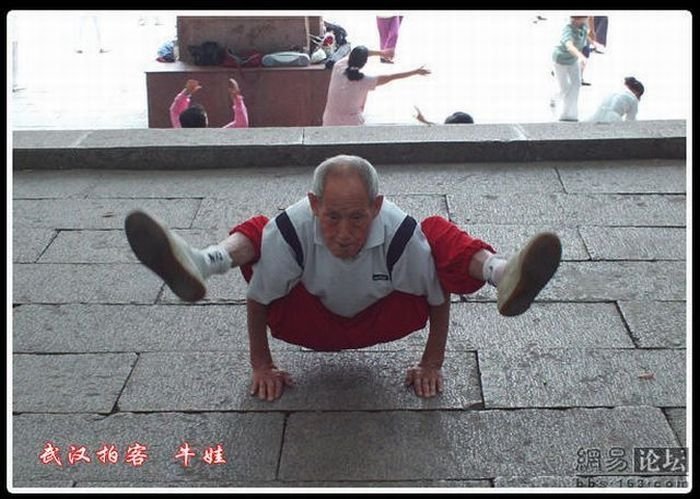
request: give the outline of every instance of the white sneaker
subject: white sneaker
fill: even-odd
[[[125,218],[125,230],[130,246],[140,261],[164,280],[173,292],[184,301],[193,302],[203,299],[206,293],[206,289],[203,276],[195,261],[199,256],[193,248],[181,238],[163,226],[152,217],[141,211],[133,211]]]
[[[505,316],[515,316],[523,313],[528,309],[536,297],[555,273],[560,263],[562,249],[559,237],[553,233],[544,232],[536,235],[528,241],[524,247],[515,255],[508,260],[501,279],[497,287],[497,302],[499,312]]]

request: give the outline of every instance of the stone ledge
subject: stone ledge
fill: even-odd
[[[342,153],[360,155],[375,163],[512,162],[559,160],[608,160],[665,158],[682,159],[686,157],[686,122],[682,120],[653,120],[610,124],[596,123],[557,123],[473,125],[328,127],[253,128],[242,130],[208,129],[143,129],[67,131],[13,131],[13,170],[73,169],[177,169],[315,165],[327,157]]]

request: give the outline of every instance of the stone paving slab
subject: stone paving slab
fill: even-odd
[[[38,261],[40,263],[139,263],[129,244],[124,230],[77,230],[59,231],[56,236]],[[195,247],[202,248],[214,243],[218,243],[223,237],[218,231],[195,229],[174,229],[173,232],[179,235]]]
[[[136,354],[85,354],[52,356],[15,354],[12,359],[13,363],[13,412],[40,412],[49,413],[72,412],[91,412],[110,413],[137,358]]]
[[[622,447],[630,450],[634,447],[672,447],[676,445],[674,436],[660,409],[648,407],[624,407],[611,409],[594,409],[439,412],[385,412],[371,413],[351,412],[293,413],[288,418],[278,477],[283,480],[481,479],[498,476],[574,475],[578,448]]]
[[[534,303],[526,314],[515,317],[504,317],[498,313],[495,303],[451,303],[450,327],[446,349],[457,351],[473,351],[485,349],[498,349],[515,350],[533,348],[635,348],[634,344],[614,303]],[[419,349],[425,346],[428,335],[428,326],[399,341],[368,347],[362,350],[374,350],[389,351],[410,348]]]
[[[112,230],[65,230],[59,231],[41,256],[37,263],[74,263],[78,264],[99,263],[135,263],[139,262],[130,247],[124,231],[116,229]]]
[[[437,215],[445,218],[449,218],[448,211],[448,207],[446,203],[446,199],[444,195],[414,195],[394,194],[385,198],[394,203],[406,213],[412,216],[419,222],[428,217]]]
[[[13,223],[16,228],[30,227],[35,228],[68,229],[123,229],[126,215],[134,209],[143,209],[157,217],[172,228],[189,228],[201,201],[194,199],[152,199],[135,201],[121,199],[87,200],[71,199],[57,199],[55,200],[14,200],[13,205]]]
[[[231,413],[209,414],[167,414],[115,414],[107,417],[92,415],[20,415],[13,418],[14,438],[13,455],[14,477],[31,477],[35,480],[73,480],[77,482],[140,482],[144,483],[182,481],[198,482],[269,481],[275,479],[277,463],[283,436],[284,414],[245,414]],[[63,466],[42,464],[38,458],[48,440],[60,449]],[[148,459],[139,467],[124,461],[127,448],[137,442],[145,446]],[[114,445],[119,453],[117,464],[103,464],[97,461],[94,453],[105,444]],[[202,460],[204,448],[222,444],[225,464],[208,464]],[[91,463],[79,462],[69,465],[67,458],[68,445],[85,446]],[[196,453],[187,468],[174,456],[186,441]]]
[[[686,269],[684,263],[663,261],[651,262],[617,262],[562,262],[553,278],[539,294],[535,301],[607,301],[624,300],[628,301],[641,300],[672,301],[685,300],[685,289]],[[491,286],[485,286],[477,292],[468,296],[468,300],[496,300],[496,290]]]
[[[348,352],[332,353],[310,352],[281,352],[274,357],[277,366],[291,374],[296,386],[285,390],[284,396],[274,403],[263,401],[249,395],[251,375],[248,352],[174,353],[145,353],[141,355],[118,403],[120,411],[295,411],[356,410],[395,410],[404,409],[421,410],[474,408],[482,404],[475,353],[448,353],[444,371],[445,383],[442,395],[431,399],[421,399],[404,386],[406,370],[420,360],[421,351],[409,351],[400,352]]]
[[[508,163],[498,162],[443,163],[379,163],[375,165],[380,175],[380,190],[385,193],[450,193],[462,191],[467,184],[472,192],[494,190],[493,177],[499,177],[498,190],[530,192],[607,193],[686,193],[686,173],[684,160],[660,159],[622,161],[553,161]],[[261,180],[268,190],[293,189],[302,195],[310,189],[312,171],[318,163],[309,163],[305,166],[296,166],[244,168],[234,165],[229,169],[155,170],[140,171],[136,180],[132,170],[107,170],[13,171],[13,196],[17,198],[115,197],[155,198],[162,197],[227,197],[233,191],[260,190]]]
[[[448,194],[448,203],[452,220],[461,225],[476,223],[531,224],[532,223],[575,226],[580,225],[627,226],[633,225],[644,226],[685,226],[686,214],[686,196],[676,195],[624,195],[602,194],[533,194],[525,193],[515,196],[496,193],[487,195],[481,194],[471,195],[463,194]]]
[[[556,169],[556,164],[546,162],[536,163],[500,163],[469,162],[471,163],[423,164],[375,164],[380,178],[380,191],[386,194],[411,193],[445,194],[465,191],[470,192],[489,192],[495,189],[511,192],[540,192],[544,193],[555,192],[560,193],[564,191]],[[495,184],[494,179],[498,179]]]
[[[669,422],[678,439],[678,444],[685,447],[688,446],[687,436],[687,422],[686,418],[687,410],[684,408],[670,408],[665,410],[666,415]]]
[[[526,313],[516,317],[503,317],[497,311],[495,304],[487,303],[461,303],[451,306],[450,335],[448,339],[448,349],[463,350],[501,349],[506,350],[535,347],[546,348],[634,348],[633,344],[620,317],[613,304],[605,303],[588,304],[584,303],[536,303]]]
[[[637,345],[642,348],[683,348],[687,346],[686,339],[691,332],[687,321],[686,312],[688,305],[685,301],[668,302],[644,300],[642,301],[620,301],[618,305],[625,320],[629,325],[632,337]]]
[[[579,230],[587,248],[593,260],[686,260],[686,240],[687,232],[686,228],[651,227],[580,227]]]
[[[195,228],[211,230],[217,229],[223,238],[227,236],[230,229],[254,216],[263,215],[270,219],[301,198],[295,194],[291,194],[285,191],[271,191],[263,193],[252,191],[248,191],[235,198],[224,199],[212,198],[205,198],[192,225]]]
[[[154,273],[148,272],[139,264],[22,264],[13,266],[13,304],[32,303],[124,303],[155,303],[164,284]]]
[[[682,160],[659,159],[657,160],[637,160],[608,162],[583,162],[577,161],[560,163],[555,166],[567,193],[627,193],[631,194],[650,193],[668,193],[677,194],[686,192],[686,162]]]
[[[686,352],[682,350],[637,350],[571,349],[532,349],[525,351],[483,349],[478,352],[485,408],[574,407],[588,407],[642,405],[665,407],[684,406],[686,398],[685,379],[685,364]]]
[[[94,188],[99,185],[103,173],[79,169],[70,170],[57,170],[39,171],[29,170],[12,172],[12,193],[14,199],[47,199],[84,198],[91,194]]]
[[[296,166],[244,168],[232,164],[232,168],[187,170],[152,170],[140,171],[137,175],[128,170],[83,171],[83,175],[90,176],[101,175],[101,182],[97,183],[89,192],[90,197],[99,198],[123,197],[128,198],[234,198],[241,196],[243,203],[254,196],[249,194],[264,195],[274,191],[296,193],[300,198],[310,190],[314,164],[307,167]]]
[[[219,304],[226,303],[238,305],[245,305],[246,301],[247,288],[247,284],[241,273],[237,268],[224,275],[215,275],[208,279],[206,283],[206,294],[204,298],[200,303],[209,304]],[[163,284],[163,290],[161,295],[159,296],[158,303],[162,304],[177,305],[185,303],[168,287]],[[144,267],[144,271],[151,272]],[[155,274],[150,273],[155,277]]]
[[[54,230],[49,228],[38,229],[26,228],[12,231],[12,263],[33,263],[37,261],[44,251],[51,243],[58,233]]]
[[[13,351],[20,353],[98,352],[211,351],[248,350],[244,305],[118,305],[85,304],[39,305],[21,305],[13,309]],[[614,303],[535,303],[527,314],[507,319],[498,314],[494,303],[452,303],[450,332],[446,349],[464,352],[487,348],[519,349],[532,347],[549,348],[635,348]],[[358,351],[394,351],[424,348],[427,337],[427,326],[401,340],[365,348]],[[272,351],[299,350],[297,346],[277,340],[268,335]]]
[[[13,309],[13,351],[17,353],[144,352],[184,351],[189,352],[248,350],[245,306],[198,305],[192,304],[167,306],[139,305],[65,304],[61,305],[23,305]],[[301,348],[269,337],[269,341],[272,351],[297,350]]]
[[[524,225],[469,223],[460,225],[460,227],[471,235],[491,244],[498,253],[507,256],[514,255],[524,246],[531,237],[540,232],[547,231],[556,233],[560,238],[562,245],[562,260],[590,260],[590,256],[577,228],[566,226],[528,224]]]

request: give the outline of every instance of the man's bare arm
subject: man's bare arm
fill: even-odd
[[[251,364],[253,371],[253,377],[250,391],[251,395],[256,395],[262,400],[272,401],[282,396],[285,386],[293,386],[293,380],[288,373],[277,368],[273,361],[267,337],[268,306],[248,298],[247,303],[247,314],[250,356]]]
[[[444,304],[430,307],[430,317],[429,334],[422,358],[418,365],[408,369],[405,384],[408,386],[412,385],[417,396],[422,397],[433,397],[443,390],[443,378],[441,369],[444,359],[449,323],[450,306],[449,293],[445,293],[446,297]]]

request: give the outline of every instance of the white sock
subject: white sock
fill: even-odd
[[[500,281],[504,271],[507,261],[503,256],[496,254],[492,254],[485,260],[482,271],[484,280],[493,286],[496,287]]]
[[[197,265],[205,279],[214,274],[223,274],[229,271],[232,266],[232,259],[226,250],[221,245],[211,245],[204,249],[195,251],[202,257],[200,258],[196,258]]]

